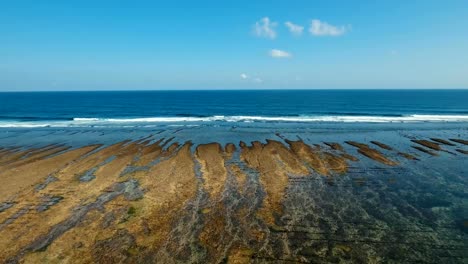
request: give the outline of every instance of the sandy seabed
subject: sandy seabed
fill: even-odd
[[[163,129],[120,130],[104,129],[5,129],[0,131],[0,261],[8,263],[315,263],[403,263],[410,262],[439,263],[466,263],[468,259],[468,133],[466,128],[428,129],[424,127],[405,129],[376,129],[330,130],[287,127],[283,128],[213,127],[168,126]]]

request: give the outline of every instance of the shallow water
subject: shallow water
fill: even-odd
[[[94,200],[77,201],[75,206],[104,214],[112,211],[104,204],[123,194],[137,198],[120,201],[131,205],[133,209],[124,210],[122,214],[135,210],[137,215],[117,224],[109,224],[117,231],[100,231],[114,234],[112,239],[107,235],[96,235],[97,248],[121,250],[122,244],[131,243],[133,249],[150,259],[183,262],[189,261],[200,262],[230,261],[237,258],[251,262],[314,262],[402,263],[412,262],[465,263],[468,259],[468,156],[455,150],[460,149],[467,150],[468,146],[453,142],[455,146],[440,145],[449,152],[436,151],[439,156],[432,156],[414,149],[412,139],[449,138],[468,139],[468,123],[416,123],[412,124],[334,123],[313,124],[297,123],[241,123],[201,124],[190,126],[167,124],[152,128],[1,128],[0,133],[0,147],[38,148],[53,143],[59,143],[76,148],[92,144],[110,145],[127,139],[134,140],[150,137],[151,142],[174,137],[164,148],[175,142],[193,141],[192,154],[198,145],[213,142],[222,144],[244,142],[276,140],[288,146],[284,140],[302,140],[309,145],[319,144],[326,151],[338,155],[338,151],[330,149],[322,142],[339,142],[343,147],[345,152],[358,158],[357,162],[348,161],[349,168],[345,174],[334,173],[327,177],[311,169],[307,176],[288,174],[288,182],[281,203],[281,211],[274,212],[273,225],[258,215],[264,204],[267,190],[262,180],[265,172],[254,169],[242,159],[239,148],[225,164],[226,168],[235,163],[246,176],[245,184],[240,184],[233,171],[228,168],[226,181],[222,185],[221,192],[215,200],[211,189],[203,187],[207,180],[198,158],[193,153],[196,189],[195,194],[172,219],[169,230],[159,247],[148,250],[139,244],[139,238],[131,226],[139,224],[136,220],[143,204],[148,203],[150,189],[143,184],[140,190],[137,180],[130,180],[132,188],[114,187]],[[51,236],[50,245],[43,242],[17,248],[16,253],[1,257],[20,259],[51,260],[58,258],[53,253],[56,248],[55,241],[66,237],[71,231],[59,232],[51,226],[50,232],[45,230],[37,235]],[[0,215],[10,213],[15,217],[2,220],[0,232],[13,232],[11,225],[29,213],[27,207],[17,206],[23,201],[10,197],[2,197]],[[359,154],[356,148],[343,142],[352,141],[365,143],[400,164],[396,166],[386,165]],[[171,160],[170,156],[154,160],[150,165],[140,167],[139,173],[134,165],[128,165],[114,175],[117,183],[140,173],[144,173],[165,160]],[[65,195],[43,200],[37,212],[53,214],[55,208],[70,199]],[[81,214],[62,223],[72,230],[96,218],[87,218],[91,212],[75,211]],[[101,167],[114,164],[114,160],[105,159],[92,169],[92,177],[82,184],[92,184],[104,176],[94,173]],[[50,175],[36,175],[47,182],[34,192],[45,192],[49,186],[61,181],[59,176],[50,182]],[[369,143],[372,139],[390,145],[394,150],[385,150]],[[409,160],[399,156],[398,151],[416,155],[418,160]],[[140,154],[136,153],[128,162],[137,161]],[[38,244],[47,245],[38,252],[34,246]],[[148,236],[157,236],[157,230],[151,230]],[[86,238],[78,237],[87,248]],[[131,261],[134,256],[129,254],[126,261]],[[14,239],[5,244],[16,245]],[[93,251],[95,259],[101,253]],[[70,254],[64,249],[63,258]],[[240,257],[231,252],[241,252]]]

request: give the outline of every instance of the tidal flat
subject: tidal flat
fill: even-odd
[[[2,128],[0,134],[0,262],[11,263],[317,263],[466,263],[468,259],[468,130],[467,124],[349,124],[325,125],[287,124],[279,126],[270,124],[252,125],[247,123],[240,125],[171,125],[147,128],[40,128],[34,129]]]

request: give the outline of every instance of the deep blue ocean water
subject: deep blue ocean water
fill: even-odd
[[[0,93],[0,127],[73,126],[87,126],[111,124],[156,124],[162,122],[314,122],[468,122],[468,90],[265,90],[235,91],[123,91],[101,92],[34,92]]]

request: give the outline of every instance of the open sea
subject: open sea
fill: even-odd
[[[40,92],[0,93],[0,127],[79,127],[102,126],[156,126],[166,123],[191,123],[258,122],[391,122],[468,122],[468,90],[271,90],[267,91],[257,90],[255,91],[123,91],[101,92]]]

